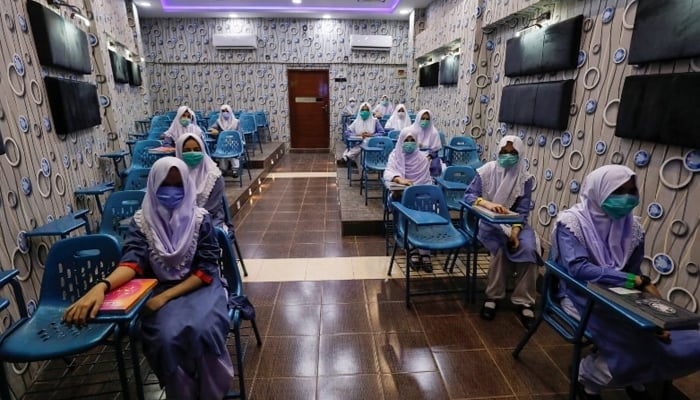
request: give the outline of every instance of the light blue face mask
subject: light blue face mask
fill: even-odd
[[[402,144],[402,148],[405,153],[413,153],[417,148],[417,143],[415,142],[405,142]]]
[[[362,110],[364,111],[360,111],[360,113],[359,113],[362,120],[366,120],[368,119],[370,115],[370,111],[368,111]]]
[[[389,105],[389,101],[387,100],[383,100],[382,103],[382,105],[386,107],[387,106]]]
[[[421,128],[424,129],[428,128],[430,125],[430,120],[421,120],[420,123]]]
[[[498,162],[499,166],[500,166],[507,169],[517,164],[518,160],[519,160],[519,156],[514,154],[502,154],[498,156]]]
[[[621,219],[630,213],[639,203],[639,197],[636,195],[627,194],[617,195],[612,194],[605,199],[601,205],[601,207],[606,214],[612,219]]]
[[[191,121],[189,118],[181,118],[179,121],[182,126],[184,127],[188,127]]]

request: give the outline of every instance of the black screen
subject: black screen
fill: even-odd
[[[439,81],[439,72],[440,64],[436,62],[432,64],[420,67],[419,72],[419,86],[424,87],[437,86]]]
[[[583,15],[579,16],[547,26],[541,29],[527,33],[521,36],[508,39],[506,47],[506,56],[504,68],[506,77],[551,72],[576,68],[577,64],[582,29]]]
[[[43,65],[61,68],[83,74],[91,73],[91,65],[88,42],[86,34],[76,26],[65,20],[55,12],[33,1],[27,1],[27,8],[40,64]]]
[[[6,150],[5,151],[4,140],[2,137],[1,133],[0,132],[0,155],[1,155],[5,154]]]
[[[625,81],[621,97],[616,126],[615,135],[619,137],[642,140],[671,145],[700,148],[700,120],[697,116],[700,105],[700,73],[686,73],[682,74],[647,75],[643,76],[628,76]]]
[[[638,64],[656,61],[695,57],[700,55],[700,0],[665,0],[662,5],[656,0],[638,0],[637,5],[636,17],[630,46],[628,64]]]
[[[459,54],[454,56],[448,56],[441,60],[439,64],[439,83],[443,85],[452,85],[458,83],[459,61]]]
[[[140,68],[138,64],[130,60],[127,60],[128,70],[129,84],[132,86],[141,86],[142,82]]]
[[[44,77],[51,110],[54,121],[55,129],[58,134],[65,134],[89,128],[101,124],[100,108],[98,103],[97,86],[83,82],[51,77]]]
[[[118,83],[129,83],[129,67],[126,59],[117,53],[111,50],[109,50],[110,59],[115,82]]]
[[[559,81],[533,84],[511,85],[503,88],[499,113],[499,121],[504,122],[562,130],[567,128],[574,80]]]

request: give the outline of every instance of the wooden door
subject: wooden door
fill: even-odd
[[[290,140],[292,149],[329,149],[330,140],[329,115],[329,79],[328,70],[288,70],[288,84],[290,119]]]

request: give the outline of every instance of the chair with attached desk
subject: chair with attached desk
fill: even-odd
[[[260,132],[259,133],[261,139],[267,142],[271,141],[269,125],[268,119],[265,111],[257,111],[253,113],[257,127]]]
[[[467,165],[477,169],[483,164],[479,158],[478,149],[474,141],[471,137],[463,136],[456,136],[451,138],[450,142],[445,148],[446,163],[449,165]]]
[[[87,235],[91,233],[88,217],[87,215],[89,211],[88,209],[81,209],[54,220],[44,225],[39,226],[30,231],[25,233],[25,237],[56,236],[60,236],[62,239],[67,237],[71,232],[82,227],[85,227]]]
[[[72,357],[89,350],[97,345],[108,344],[113,345],[124,399],[130,398],[130,387],[128,382],[120,335],[120,325],[115,322],[93,322],[82,328],[70,327],[62,323],[62,315],[66,308],[86,293],[96,282],[105,277],[116,267],[121,255],[120,246],[112,236],[96,234],[64,239],[53,244],[48,253],[41,285],[39,304],[31,315],[27,309],[20,285],[17,279],[18,270],[0,271],[0,287],[11,284],[15,305],[19,310],[19,319],[13,322],[0,336],[0,399],[11,399],[11,390],[5,374],[4,362],[21,363]],[[9,301],[0,298],[0,309],[7,307]]]
[[[243,165],[248,170],[249,179],[252,179],[249,163],[244,144],[243,143],[241,135],[238,131],[223,131],[218,134],[218,136],[214,152],[211,153],[210,157],[215,160],[224,159],[230,160],[235,159],[239,160],[238,174],[239,182],[239,187],[242,187],[243,173]]]
[[[150,172],[150,168],[137,168],[131,170],[129,174],[123,181],[123,185],[122,190],[126,191],[130,191],[139,190],[145,191],[147,184],[148,176]]]
[[[262,143],[258,134],[258,128],[255,121],[255,117],[253,113],[242,113],[239,119],[239,130],[243,137],[250,135],[251,139],[245,142],[251,144],[251,149],[253,154],[255,154],[255,144],[258,143],[261,154],[263,152]]]
[[[114,193],[107,199],[99,228],[99,233],[111,235],[121,244],[128,233],[128,225],[125,224],[125,220],[128,220],[141,208],[143,199],[145,195],[145,191],[141,190],[125,190]]]
[[[394,148],[394,142],[388,137],[379,136],[369,138],[366,142],[361,145],[362,150],[361,157],[362,170],[361,174],[360,193],[362,194],[364,189],[364,195],[365,205],[368,206],[370,180],[369,175],[374,172],[381,176],[386,168],[389,156]]]
[[[134,147],[131,164],[128,168],[120,172],[120,176],[124,178],[128,176],[132,169],[141,168],[150,169],[154,162],[163,156],[160,154],[153,154],[148,150],[162,146],[161,142],[158,140],[143,140],[136,142]]]
[[[458,202],[462,199],[467,188],[476,174],[475,169],[469,166],[448,166],[445,170],[442,176],[434,178],[435,182],[443,191],[447,200],[448,206],[451,211],[459,211],[462,205]]]

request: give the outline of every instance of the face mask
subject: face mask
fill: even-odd
[[[194,167],[200,164],[204,156],[203,152],[199,151],[192,151],[190,152],[186,152],[182,153],[182,158],[185,163],[190,167]]]
[[[389,105],[389,101],[388,100],[384,100],[383,102],[382,100],[382,105],[386,107],[387,106]]]
[[[416,150],[417,146],[417,143],[415,142],[405,142],[402,144],[402,148],[405,153],[412,153]]]
[[[404,119],[405,117],[405,112],[399,111],[401,112],[397,112],[397,115],[400,117],[398,118]]]
[[[191,121],[189,118],[181,118],[179,122],[184,127],[188,127]]]
[[[430,125],[430,120],[421,120],[420,123],[421,128],[424,129],[428,128]]]
[[[354,108],[356,105],[356,103],[354,102],[350,102],[349,104],[351,108]]]
[[[223,119],[228,120],[232,117],[231,116],[230,112],[222,112],[222,115]]]
[[[624,217],[630,213],[639,203],[639,197],[635,195],[626,194],[624,195],[611,195],[606,198],[601,205],[601,207],[608,216],[613,219],[619,219]]]
[[[367,120],[368,119],[370,115],[370,111],[360,111],[360,116],[363,120]]]
[[[506,169],[511,167],[517,163],[519,159],[519,155],[509,154],[502,154],[498,156],[498,163],[501,167],[506,168]]]
[[[170,210],[177,208],[181,203],[184,197],[184,188],[177,186],[160,186],[156,192],[156,196],[161,205]]]

